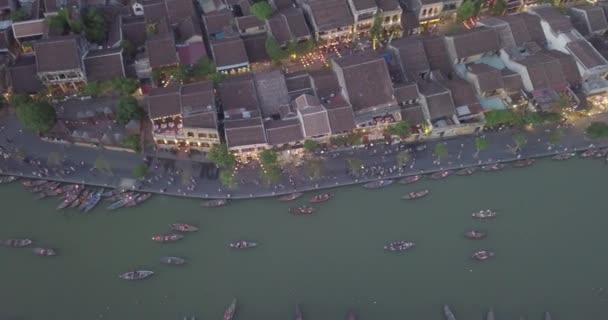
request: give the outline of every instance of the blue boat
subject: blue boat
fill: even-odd
[[[93,209],[99,202],[101,199],[104,192],[104,188],[101,188],[91,197],[88,200],[86,204],[83,209],[82,209],[84,213],[86,213]]]
[[[118,209],[123,207],[132,201],[134,201],[137,196],[136,194],[130,194],[125,197],[124,198],[113,203],[109,206],[108,205],[107,209],[112,210]]]

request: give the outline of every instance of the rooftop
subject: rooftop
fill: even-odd
[[[64,36],[38,41],[34,44],[34,48],[36,55],[37,68],[38,72],[46,72],[61,71],[81,68],[81,53],[79,49],[79,42],[80,38],[76,36]]]
[[[349,26],[353,24],[354,20],[346,0],[309,0],[308,3],[311,9],[314,22],[313,24],[318,28],[318,31],[323,31],[332,30],[337,28]]]

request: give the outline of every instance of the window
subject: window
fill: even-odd
[[[209,138],[217,138],[218,137],[217,134],[210,133],[209,136]]]
[[[192,132],[187,132],[187,136],[190,137],[194,137],[194,133]]]
[[[257,149],[258,151],[262,151],[266,149],[263,147],[258,147]]]
[[[199,133],[198,136],[200,138],[206,138],[207,136],[207,134],[203,133]]]
[[[422,12],[422,16],[426,16],[427,10],[428,9],[423,9]]]
[[[385,17],[384,21],[385,23],[389,23],[390,21],[390,17]]]
[[[211,146],[207,143],[201,143],[201,146],[204,147],[209,147]]]
[[[395,15],[392,17],[392,21],[395,22],[399,21],[400,18],[399,15]]]
[[[159,144],[164,144],[164,141],[159,139],[160,140],[156,140],[156,143]]]

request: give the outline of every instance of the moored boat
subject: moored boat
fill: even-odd
[[[13,182],[19,179],[19,177],[15,176],[3,176],[1,177],[0,178],[0,184],[4,184],[8,183]]]
[[[594,155],[593,157],[596,159],[604,158],[607,153],[606,149],[600,149],[602,150],[597,150]]]
[[[91,191],[86,198],[82,200],[78,207],[78,210],[83,211],[88,204],[89,203],[94,199],[96,192]]]
[[[33,187],[43,185],[49,182],[46,180],[25,180],[20,184],[25,187]]]
[[[93,196],[89,198],[89,199],[85,205],[82,210],[86,213],[93,209],[100,201],[102,197],[104,190],[103,188],[102,188],[97,191],[97,192],[93,194]]]
[[[552,320],[552,316],[551,315],[547,310],[544,315],[544,320]]]
[[[486,260],[494,256],[494,253],[490,251],[482,250],[480,251],[478,251],[472,254],[472,258],[475,260],[482,261]]]
[[[84,189],[69,206],[69,208],[74,208],[79,206],[81,202],[85,201],[85,199],[87,199],[91,191],[88,189]]]
[[[490,210],[486,209],[488,210],[481,210],[477,212],[474,212],[472,215],[473,218],[482,219],[487,219],[496,217],[497,213],[494,211]]]
[[[289,213],[296,214],[310,214],[314,213],[315,209],[312,207],[304,205],[296,207],[292,207],[289,209]]]
[[[392,184],[393,182],[393,180],[378,180],[370,182],[369,182],[363,185],[364,188],[369,189],[376,189],[388,186]]]
[[[351,309],[348,310],[345,320],[357,320],[358,318],[358,317],[355,311]]]
[[[141,280],[149,277],[153,275],[154,273],[153,271],[143,270],[136,270],[138,271],[133,271],[124,273],[120,275],[119,274],[119,278],[126,280]]]
[[[224,313],[223,320],[232,320],[236,312],[237,301],[236,297],[235,299],[233,299],[229,307],[226,309]]]
[[[580,158],[584,158],[582,159],[588,158],[592,158],[595,154],[597,151],[594,149],[590,149],[585,151],[580,154]]]
[[[521,160],[513,162],[512,165],[515,168],[521,168],[530,166],[534,164],[536,159],[530,158],[529,159]]]
[[[59,186],[59,183],[57,182],[49,182],[47,183],[32,187],[29,190],[30,192],[35,193],[41,192],[53,189]]]
[[[35,248],[31,250],[35,253],[34,254],[41,256],[53,256],[57,255],[57,253],[54,249],[48,248]]]
[[[168,256],[166,257],[162,257],[161,256],[160,261],[162,264],[171,265],[181,265],[185,264],[186,260],[180,257]]]
[[[455,173],[457,175],[462,176],[466,176],[471,175],[479,170],[475,167],[469,167],[460,170]]]
[[[297,192],[295,193],[293,193],[279,197],[279,201],[283,202],[287,202],[295,200],[301,197],[305,193]]]
[[[323,193],[325,194],[321,194],[313,196],[309,201],[311,203],[319,203],[327,201],[331,199],[332,198],[332,194],[328,193]]]
[[[58,210],[63,209],[67,207],[78,199],[78,194],[76,193],[72,193],[74,194],[69,195],[58,205],[56,209]]]
[[[495,320],[495,318],[494,313],[492,308],[490,308],[486,316],[486,320]]]
[[[134,201],[137,197],[137,195],[135,194],[130,194],[125,197],[124,198],[113,203],[109,206],[108,205],[107,209],[112,210],[118,209],[123,207],[125,206],[132,201]]]
[[[447,170],[442,171],[436,172],[431,175],[431,179],[438,180],[443,179],[449,176],[450,174],[451,173]]]
[[[19,248],[27,247],[28,246],[32,244],[32,240],[26,238],[24,239],[8,239],[4,241],[4,245],[8,247]]]
[[[402,178],[399,180],[398,181],[399,184],[411,184],[416,182],[420,180],[421,179],[421,175],[413,175],[415,176],[410,176]]]
[[[123,199],[129,195],[133,194],[132,192],[128,192],[124,191],[126,192],[121,192],[107,197],[106,200],[111,201],[117,201]]]
[[[293,319],[296,320],[303,320],[303,315],[300,308],[299,304],[296,304],[295,309],[295,311]]]
[[[469,239],[481,239],[486,237],[487,235],[487,233],[483,231],[474,230],[470,230],[470,231],[465,232],[465,237]]]
[[[567,160],[575,156],[576,154],[577,153],[564,153],[556,155],[551,158],[554,160]]]
[[[144,202],[152,196],[152,194],[150,193],[144,193],[136,196],[136,198],[132,201],[128,203],[127,203],[126,207],[133,207],[138,205]]]
[[[453,313],[448,305],[444,305],[443,309],[445,318],[447,320],[456,320],[456,319]]]
[[[102,196],[105,197],[110,197],[118,195],[123,193],[127,190],[120,188],[117,188],[113,189],[103,193]]]
[[[222,199],[215,199],[217,200],[212,200],[206,201],[201,204],[203,207],[207,207],[209,208],[214,207],[218,207],[226,205],[228,202],[228,200]]]
[[[152,237],[152,240],[158,242],[172,242],[177,241],[183,238],[185,236],[178,234],[168,234],[164,235],[159,235]]]
[[[414,247],[416,245],[412,242],[404,241],[396,241],[388,243],[384,246],[384,250],[386,251],[393,252],[402,252]]]
[[[176,223],[170,225],[170,229],[175,231],[184,232],[193,232],[198,231],[198,228],[192,225],[187,224],[183,223]]]
[[[490,172],[502,170],[505,167],[504,164],[499,163],[495,163],[493,164],[485,165],[481,167],[481,170],[486,172]]]
[[[239,249],[245,249],[255,247],[257,246],[257,243],[248,241],[240,240],[242,241],[238,241],[230,243],[229,246],[230,248]]]
[[[431,192],[427,189],[423,189],[425,190],[422,190],[411,192],[408,193],[403,196],[402,199],[411,200],[418,199],[426,196]]]

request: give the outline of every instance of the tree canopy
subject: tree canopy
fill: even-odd
[[[254,3],[250,8],[251,14],[261,20],[267,20],[272,14],[273,10],[269,3],[265,2],[266,1],[262,1],[260,2]]]
[[[12,11],[10,17],[13,22],[17,22],[27,20],[30,16],[30,15],[27,11],[22,8]]]
[[[516,147],[519,151],[520,150],[527,144],[527,140],[525,136],[521,133],[516,133],[518,134],[513,135],[513,139],[516,145]]]
[[[236,164],[236,160],[235,156],[228,151],[228,147],[224,144],[220,144],[218,145],[213,145],[209,151],[207,157],[218,166],[226,168],[232,168]]]
[[[139,88],[139,84],[138,80],[130,78],[116,78],[112,80],[111,81],[111,82],[113,90],[119,94],[124,95],[128,95],[132,94]]]
[[[392,125],[387,128],[387,132],[392,135],[397,135],[401,137],[405,137],[409,135],[411,131],[410,130],[410,126],[408,122],[409,121],[403,120]]]
[[[104,43],[107,37],[107,24],[103,15],[95,8],[88,8],[83,16],[84,27],[87,40],[96,43],[100,45]]]
[[[231,170],[222,170],[219,175],[219,179],[221,183],[229,188],[234,189],[238,186],[235,175]]]
[[[512,110],[504,109],[498,110],[492,110],[486,113],[485,114],[486,127],[492,127],[505,124],[506,125],[518,124],[522,121],[520,116]]]
[[[492,6],[491,10],[491,14],[495,16],[500,16],[504,14],[506,10],[506,6],[507,4],[505,0],[495,0]]]
[[[441,159],[442,158],[446,157],[448,154],[447,146],[445,143],[441,142],[442,143],[437,143],[435,146],[435,153],[437,157]]]
[[[477,8],[475,2],[471,0],[465,0],[459,7],[457,10],[457,20],[461,22],[466,20],[476,15],[477,13]]]
[[[139,106],[137,101],[134,97],[130,96],[122,96],[118,102],[117,115],[117,120],[119,124],[125,125],[130,121],[134,119],[141,119],[143,114],[143,110]]]
[[[133,170],[133,175],[137,178],[141,178],[145,177],[148,171],[148,168],[146,164],[144,163],[139,163]]]
[[[266,52],[270,58],[273,62],[278,64],[285,56],[285,51],[283,51],[279,45],[274,37],[270,36],[268,36],[266,40],[265,46]]]
[[[270,150],[264,150],[258,154],[259,159],[261,163],[265,166],[270,166],[279,164],[278,163],[278,155],[276,151]]]
[[[16,105],[16,114],[22,124],[29,129],[41,133],[46,132],[53,128],[56,121],[56,114],[55,110],[51,104],[45,101],[37,100],[37,101],[29,99],[29,101],[21,101],[20,104]]]
[[[475,139],[475,144],[478,151],[484,150],[488,148],[489,146],[489,142],[486,136],[480,136]]]
[[[304,141],[303,147],[306,152],[310,152],[311,153],[315,151],[318,145],[318,143],[317,142],[313,140],[308,139]]]
[[[140,135],[129,135],[123,139],[122,143],[124,147],[129,148],[137,152],[141,152],[141,139]]]

